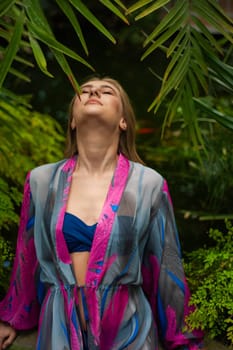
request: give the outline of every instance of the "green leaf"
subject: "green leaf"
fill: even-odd
[[[208,75],[207,63],[204,57],[205,52],[206,48],[208,51],[208,43],[206,43],[206,39],[203,38],[196,30],[192,30],[191,33],[190,40],[192,48],[192,55],[193,61],[201,67],[202,73],[204,75]],[[204,52],[202,52],[201,47],[205,48],[204,49]],[[211,51],[211,48],[209,48],[209,51]]]
[[[148,48],[142,56],[141,58],[141,62],[143,60],[150,54],[158,47],[160,47],[177,32],[181,25],[184,21],[184,17],[180,17],[182,18],[179,18],[174,22],[172,26],[168,27],[168,28],[160,37],[156,39],[152,45]]]
[[[225,37],[232,43],[233,43],[233,39],[229,32],[233,33],[233,28],[227,24],[227,22],[222,19],[218,12],[214,11],[208,4],[205,0],[200,2],[195,2],[194,9],[195,10],[211,25],[220,33]]]
[[[112,4],[112,1],[106,0],[99,0],[102,4],[110,10],[118,17],[124,22],[127,24],[129,24],[128,20],[127,19],[117,7]]]
[[[47,34],[52,34],[52,31],[48,22],[45,16],[41,7],[40,2],[39,0],[24,0],[24,4],[26,11],[27,14],[30,20],[30,22],[43,30],[47,32]]]
[[[233,23],[233,21],[231,17],[224,11],[223,6],[220,6],[217,1],[207,0],[208,3],[213,7],[214,7],[217,12],[218,12],[219,16],[220,16],[224,19],[227,24],[228,22],[231,27],[232,27]]]
[[[228,129],[233,130],[233,118],[232,116],[228,116],[224,114],[213,108],[205,102],[204,103],[203,99],[194,98],[194,100],[197,104],[207,115],[211,115],[211,117],[215,119],[218,123],[222,125]]]
[[[32,50],[36,61],[38,66],[43,73],[50,77],[54,77],[53,76],[52,74],[48,72],[47,67],[47,63],[45,57],[41,48],[37,40],[34,38],[29,33],[29,38]]]
[[[52,49],[52,51],[56,59],[60,66],[63,71],[67,76],[76,93],[79,94],[80,92],[80,87],[69,65],[66,59],[62,53],[58,51]]]
[[[15,57],[15,61],[16,61],[25,65],[29,67],[34,67],[34,64],[31,62],[23,58],[16,55]]]
[[[217,41],[208,29],[197,17],[193,15],[192,18],[193,21],[199,29],[201,33],[201,34],[205,36],[209,42],[210,43],[211,43],[213,47],[215,47],[217,51],[221,53],[223,52],[222,48],[218,43]]]
[[[170,126],[173,120],[177,113],[177,109],[180,104],[180,103],[182,96],[183,86],[181,86],[180,89],[176,90],[176,91],[169,104],[163,121],[162,130],[162,137],[164,136],[165,128]]]
[[[136,21],[142,18],[147,16],[153,12],[159,9],[165,5],[169,2],[171,1],[169,0],[160,0],[158,1],[157,1],[152,5],[148,8],[140,13],[140,14],[135,17],[135,19]]]
[[[115,3],[124,10],[126,11],[127,9],[125,5],[119,0],[114,0]]]
[[[29,23],[28,21],[28,28],[31,35],[39,40],[43,42],[51,48],[52,48],[80,62],[86,66],[91,69],[93,69],[91,65],[72,50],[60,43],[51,35],[50,35],[41,28],[37,27],[34,23]]]
[[[146,39],[143,44],[144,47],[157,36],[162,32],[168,29],[171,24],[172,27],[173,23],[172,21],[178,21],[185,13],[187,16],[187,9],[188,9],[186,0],[181,0],[176,3],[176,4],[160,22],[152,32]]]
[[[189,42],[189,38],[186,32],[185,38],[184,36],[183,40],[179,46],[177,50],[172,57],[171,60],[168,65],[165,71],[163,79],[164,82],[168,79],[169,75],[174,67],[180,59],[186,50]]]
[[[28,83],[31,82],[31,79],[26,75],[15,69],[11,67],[10,69],[9,67],[9,73],[10,73],[15,76],[24,81]]]
[[[174,39],[171,43],[167,50],[167,57],[169,58],[174,51],[180,44],[180,43],[182,40],[187,31],[187,25],[186,25],[184,26],[183,26]]]
[[[77,35],[86,54],[88,55],[88,50],[83,34],[80,26],[78,21],[72,8],[67,0],[56,0],[57,3],[61,9],[67,17],[72,25]]]
[[[187,72],[189,66],[190,56],[189,48],[184,53],[181,58],[178,62],[176,67],[173,71],[168,80],[164,82],[163,83],[158,95],[149,107],[149,112],[152,108],[156,107],[155,108],[154,112],[156,112],[164,99],[171,91],[178,88],[179,84],[181,84]]]
[[[191,69],[190,71],[189,69],[187,79],[192,89],[192,92],[195,97],[198,97],[200,93],[200,89],[196,79]]]
[[[111,35],[111,34],[102,24],[83,3],[81,0],[69,0],[72,5],[94,26],[103,34],[112,42],[115,44],[116,42],[115,38]]]
[[[140,0],[128,8],[128,11],[127,9],[126,14],[128,14],[132,13],[137,10],[148,4],[152,2],[154,0]]]
[[[5,79],[17,52],[19,48],[20,41],[23,30],[24,19],[24,15],[22,12],[21,14],[18,18],[17,22],[15,23],[15,27],[13,32],[12,35],[10,43],[7,47],[4,54],[4,58],[0,66],[0,89]]]
[[[0,17],[1,17],[13,6],[16,1],[17,0],[1,0],[0,5]]]
[[[222,61],[216,56],[212,54],[211,56],[210,52],[206,52],[206,58],[209,65],[210,69],[216,77],[218,77],[220,81],[221,81],[227,85],[231,88],[233,88],[233,67],[227,64]]]
[[[203,148],[204,147],[204,143],[198,123],[197,111],[196,110],[193,99],[192,92],[190,84],[188,84],[186,79],[186,83],[185,86],[183,90],[183,97],[181,101],[181,105],[183,109],[183,112],[184,120],[186,120],[189,130],[190,136],[192,139],[192,141],[197,149],[199,144],[201,144]]]
[[[208,86],[207,77],[205,77],[201,68],[198,63],[199,62],[193,62],[192,65],[192,71],[195,76],[196,76],[197,82],[198,80],[201,86],[205,92],[206,94],[208,91]]]

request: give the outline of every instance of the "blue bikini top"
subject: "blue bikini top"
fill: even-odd
[[[78,252],[90,251],[91,249],[92,244],[97,223],[92,225],[88,225],[76,216],[70,213],[66,212],[64,217],[63,230],[64,237],[68,248],[69,253]]]

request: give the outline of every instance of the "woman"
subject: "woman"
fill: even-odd
[[[72,102],[68,127],[67,158],[57,163],[44,165],[32,170],[26,179],[16,255],[9,291],[0,305],[0,350],[11,343],[16,335],[16,330],[29,329],[38,325],[37,350],[77,350],[81,349],[98,350],[156,350],[160,339],[166,349],[201,350],[202,334],[197,331],[184,330],[184,318],[190,311],[188,305],[189,295],[182,266],[179,242],[166,180],[155,171],[143,165],[135,149],[135,120],[133,111],[127,95],[117,81],[106,77],[89,79],[82,85],[80,96],[75,96]]]

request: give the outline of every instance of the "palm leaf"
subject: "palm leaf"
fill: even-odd
[[[88,49],[82,32],[81,28],[74,12],[72,8],[67,0],[56,0],[57,3],[63,12],[67,17],[72,25],[77,35],[84,50],[87,55],[88,53]]]
[[[145,10],[141,12],[138,16],[135,17],[135,20],[138,20],[147,16],[153,12],[159,9],[171,1],[169,0],[159,0],[161,1],[156,1],[155,3]]]
[[[0,17],[1,17],[5,14],[6,14],[9,9],[13,6],[16,1],[17,0],[1,0],[0,5]]]
[[[152,110],[155,106],[154,113],[159,109],[159,108],[161,104],[165,98],[169,93],[175,89],[177,89],[180,83],[181,85],[182,81],[182,80],[187,72],[189,66],[190,54],[189,50],[187,49],[184,53],[181,58],[177,63],[176,69],[174,69],[170,76],[170,77],[168,82],[164,81],[158,95],[149,107],[148,111]]]
[[[34,64],[30,61],[23,58],[17,55],[16,55],[14,59],[15,61],[25,65],[26,66],[30,67],[34,67]]]
[[[26,75],[22,73],[18,70],[17,70],[12,67],[10,67],[8,72],[20,79],[26,82],[31,82],[31,79]]]
[[[42,50],[38,42],[33,36],[29,34],[29,38],[32,50],[38,66],[43,73],[50,77],[54,77],[53,76],[52,74],[48,72],[47,67],[47,62],[44,55]]]
[[[52,31],[46,18],[41,7],[40,2],[39,0],[24,0],[26,13],[29,18],[31,24],[35,25],[41,29],[42,30],[46,31],[47,33],[48,34],[52,35]]]
[[[196,62],[192,62],[192,71],[195,78],[196,76],[196,81],[200,84],[200,88],[202,88],[206,94],[207,92],[208,94],[208,82],[206,77],[204,73],[203,75],[203,71],[201,67],[198,62],[194,61]]]
[[[213,26],[213,28],[217,29],[218,32],[223,34],[229,41],[233,43],[233,39],[231,35],[228,33],[233,33],[233,27],[228,24],[227,21],[222,18],[221,13],[220,13],[214,9],[213,8],[208,2],[204,1],[196,1],[193,6],[194,11],[196,10],[202,18],[204,18],[209,24]]]
[[[132,13],[137,10],[152,2],[154,0],[140,0],[134,4],[127,9],[126,14],[128,14]]]
[[[111,35],[111,34],[102,24],[93,14],[84,3],[80,0],[69,0],[70,2],[77,10],[79,12],[94,26],[104,35],[111,41],[115,44],[116,42],[115,38]]]
[[[233,116],[229,116],[222,113],[217,110],[204,101],[204,99],[196,98],[194,98],[194,100],[198,106],[203,112],[209,116],[214,119],[223,126],[228,129],[233,130]]]
[[[186,0],[180,0],[174,7],[163,19],[152,32],[152,33],[148,35],[147,39],[143,42],[144,47],[151,41],[153,40],[169,27],[172,23],[173,25],[173,21],[178,21],[176,20],[184,15],[184,13],[187,13],[187,4]]]
[[[182,23],[184,22],[185,18],[185,14],[184,12],[183,17],[176,18],[178,19],[175,21],[173,26],[169,27],[168,28],[160,37],[155,40],[153,44],[147,49],[143,55],[142,54],[141,60],[143,60],[150,54],[158,47],[160,47],[173,35],[180,29]]]
[[[180,61],[180,58],[184,53],[187,47],[188,41],[189,41],[189,37],[188,36],[186,31],[186,34],[183,39],[179,46],[177,48],[176,53],[175,51],[168,65],[164,74],[163,81],[164,82],[168,79],[171,72],[178,62],[179,59]]]
[[[233,25],[233,21],[232,18],[229,17],[223,9],[218,3],[218,2],[211,0],[207,0],[207,1],[217,12],[225,22],[226,23],[227,23],[231,26]]]
[[[114,0],[115,3],[121,8],[125,11],[127,10],[126,6],[119,0]]]
[[[169,58],[172,54],[176,48],[179,48],[181,42],[184,36],[186,36],[187,32],[187,27],[185,24],[179,31],[175,38],[174,39],[171,43],[167,50],[166,55]]]
[[[0,67],[0,89],[5,79],[13,61],[16,54],[19,48],[20,41],[23,29],[24,17],[23,13],[22,12],[15,24],[14,30],[12,34],[11,40],[9,44],[4,53],[4,59]]]
[[[100,0],[101,3],[106,7],[113,13],[118,17],[124,22],[127,24],[129,24],[128,20],[118,8],[113,4],[112,5],[112,1],[106,0]]]
[[[52,51],[55,57],[61,68],[68,78],[70,82],[77,94],[81,93],[80,92],[80,87],[69,65],[64,55],[60,52],[52,49]]]
[[[218,52],[222,54],[223,52],[221,45],[219,45],[218,41],[217,41],[205,25],[201,22],[199,18],[198,18],[194,15],[193,14],[192,19],[193,21],[196,25],[199,30],[200,30],[201,34],[205,36],[207,40]]]
[[[43,42],[48,46],[80,62],[86,66],[91,69],[93,69],[91,65],[72,50],[68,48],[64,45],[60,43],[51,35],[50,35],[45,31],[36,25],[36,24],[27,22],[28,27],[30,34],[34,37]]]

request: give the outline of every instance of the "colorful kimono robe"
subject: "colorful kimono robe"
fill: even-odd
[[[189,293],[185,278],[181,260],[180,246],[170,198],[166,181],[156,171],[137,163],[129,161],[122,155],[120,155],[96,229],[88,265],[85,288],[86,308],[88,313],[87,329],[89,350],[157,350],[159,338],[165,349],[197,350],[201,348],[202,334],[197,331],[192,332],[184,329],[184,318],[190,311],[188,305]],[[4,299],[0,304],[0,319],[6,321],[18,330],[25,330],[38,326],[37,350],[83,350],[83,339],[77,309],[79,293],[62,229],[71,180],[77,157],[51,164],[44,165],[36,168],[29,173],[26,180],[20,222],[16,255],[9,289]]]

